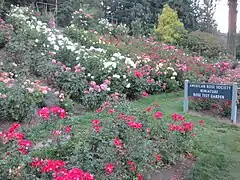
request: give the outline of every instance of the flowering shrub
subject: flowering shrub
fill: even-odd
[[[230,117],[231,113],[231,104],[232,102],[228,100],[218,100],[210,99],[196,98],[192,98],[190,102],[190,107],[195,110],[198,111],[209,111],[217,115],[219,115],[225,117]]]
[[[30,8],[13,7],[7,18],[14,26],[15,34],[7,45],[7,49],[10,56],[9,62],[17,66],[11,67],[6,67],[11,71],[19,72],[19,79],[24,79],[26,76],[33,75],[43,80],[46,85],[50,85],[59,95],[63,93],[65,98],[70,97],[73,101],[83,104],[86,108],[94,109],[105,101],[107,97],[114,93],[124,94],[130,99],[135,99],[150,94],[154,94],[162,92],[176,91],[182,88],[185,80],[207,82],[212,74],[219,76],[226,73],[229,69],[230,65],[227,61],[216,63],[210,63],[202,57],[191,56],[178,48],[154,41],[151,37],[148,39],[125,36],[127,29],[120,25],[114,25],[103,19],[99,19],[96,15],[83,10],[76,11],[73,15],[71,24],[67,29],[65,34],[56,29],[56,24],[52,21],[47,24],[42,22],[40,17],[36,15]],[[90,85],[92,81],[97,84],[93,87]],[[61,102],[64,101],[61,95]],[[105,81],[109,81],[106,85]]]
[[[3,19],[0,19],[0,48],[4,47],[4,46],[8,41],[11,37],[12,32],[13,30],[13,26],[11,24],[7,24]]]
[[[1,98],[0,105],[0,110],[1,120],[17,121],[21,122],[31,118],[35,113],[36,109],[43,106],[55,104],[59,104],[59,101],[64,101],[63,94],[58,94],[54,95],[49,87],[42,84],[40,80],[32,81],[28,79],[21,81],[12,77],[13,73],[2,72],[0,75],[0,100]],[[51,98],[48,97],[51,96]]]
[[[26,167],[29,162],[30,162],[29,159],[28,154],[33,144],[32,141],[25,139],[25,135],[21,132],[19,130],[21,126],[20,124],[16,123],[15,123],[11,125],[11,126],[7,131],[1,132],[0,133],[1,154],[0,157],[0,176],[2,179],[15,178],[19,177],[23,172],[26,173]]]
[[[201,111],[202,110],[210,110],[214,113],[218,115],[226,117],[230,117],[231,111],[231,101],[225,100],[220,100],[202,99],[194,98],[192,101],[191,106],[192,104],[193,109]],[[240,72],[239,74],[240,70],[239,68],[234,69],[230,69],[230,64],[226,62],[221,62],[214,65],[217,67],[219,72],[217,74],[216,72],[212,75],[210,77],[208,81],[208,82],[212,83],[223,84],[231,84],[234,82],[238,83],[239,82]],[[238,100],[239,102],[239,98],[238,96]]]
[[[117,179],[122,178],[127,179],[131,179],[135,178],[139,180],[143,178],[143,173],[151,169],[155,169],[164,165],[174,163],[187,152],[191,151],[191,140],[195,135],[194,130],[195,124],[190,122],[185,121],[184,116],[176,113],[172,115],[172,120],[168,121],[160,110],[158,105],[154,105],[143,111],[138,112],[133,115],[128,114],[126,108],[121,107],[122,112],[115,108],[114,103],[107,102],[96,111],[96,115],[92,122],[92,128],[86,139],[80,141],[75,150],[71,161],[75,164],[95,174],[97,179]],[[105,120],[101,118],[105,116]]]
[[[31,148],[33,147],[33,142],[27,139],[26,138],[26,134],[24,134],[20,131],[21,125],[17,123],[13,123],[8,130],[0,133],[1,144],[0,167],[0,177],[3,179],[11,179],[20,178],[33,179],[35,178],[59,180],[67,179],[72,180],[79,178],[85,180],[93,180],[95,176],[78,168],[67,169],[65,161],[59,160],[45,159],[45,160],[38,158],[32,156]],[[55,141],[58,145],[63,142],[62,137],[66,134],[69,140],[70,136],[71,129],[70,125],[65,127],[65,132],[58,130],[54,131],[52,136],[53,146]],[[61,114],[64,110],[58,107],[51,107],[51,111],[54,113],[61,113],[59,114],[61,117]],[[46,109],[42,109],[39,111],[39,115],[47,114]]]
[[[44,93],[48,93],[46,87],[41,86],[37,86],[37,84],[36,83],[34,88],[31,84],[24,86],[19,85],[18,82],[14,82],[14,78],[13,80],[4,74],[8,75],[8,73],[2,73],[0,77],[0,100],[1,98],[0,105],[0,112],[1,120],[20,121],[18,122],[24,121],[28,118],[31,118],[32,116],[35,112],[35,108],[44,104],[44,97],[45,97]]]

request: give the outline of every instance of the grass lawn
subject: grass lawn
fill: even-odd
[[[240,179],[240,128],[233,125],[224,123],[219,121],[215,118],[211,117],[203,117],[195,116],[187,114],[186,119],[193,121],[197,123],[202,118],[205,122],[204,129],[198,133],[195,139],[194,146],[194,150],[193,154],[197,156],[197,163],[190,175],[185,179],[198,180],[225,180]],[[133,109],[144,108],[152,104],[156,100],[161,107],[164,113],[164,116],[170,117],[175,112],[182,113],[183,109],[183,92],[174,93],[151,96],[147,98],[136,101],[131,103]],[[89,112],[82,116],[73,118],[66,123],[75,126],[76,133],[80,133],[84,131],[90,125],[93,113]],[[41,132],[37,131],[32,131],[31,136],[36,138],[37,136],[37,140],[41,139]],[[42,134],[43,138],[45,136]]]
[[[194,154],[197,155],[198,162],[188,178],[186,179],[197,180],[225,180],[240,179],[240,128],[230,124],[223,123],[212,117],[207,118],[205,117],[198,117],[190,115],[186,115],[185,117],[190,120],[197,122],[201,119],[205,120],[205,127],[202,131],[198,133],[194,142],[195,146]],[[138,106],[151,104],[155,99],[160,104],[166,116],[171,116],[172,113],[176,112],[181,113],[183,110],[183,99],[182,101],[183,93],[172,93],[170,94],[164,94],[150,97],[150,98],[141,100],[134,103]]]

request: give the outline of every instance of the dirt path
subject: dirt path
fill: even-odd
[[[181,180],[186,176],[187,176],[196,163],[196,161],[192,159],[186,158],[184,159],[176,164],[177,165],[167,167],[160,171],[161,172],[155,173],[151,173],[152,177],[150,178],[146,177],[146,179],[151,180]]]

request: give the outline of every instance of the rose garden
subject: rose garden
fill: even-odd
[[[111,24],[108,20],[100,18],[94,12],[83,8],[71,13],[71,23],[63,29],[58,28],[53,18],[48,19],[29,7],[12,6],[5,19],[0,19],[0,44],[1,48],[0,71],[0,150],[0,179],[53,180],[124,180],[134,180],[153,179],[154,173],[160,178],[164,174],[163,179],[195,179],[204,180],[213,179],[230,180],[240,175],[237,170],[240,166],[240,136],[239,127],[221,121],[231,116],[231,101],[202,98],[193,98],[189,100],[192,113],[187,114],[183,113],[183,96],[184,80],[195,82],[222,83],[226,84],[240,81],[240,68],[234,65],[231,56],[226,53],[218,53],[217,57],[211,58],[194,54],[189,50],[158,40],[156,36],[140,37],[130,36],[128,27],[122,24]],[[180,172],[173,170],[179,162],[185,162],[187,158],[190,165],[183,170],[184,164],[179,168]],[[172,172],[168,176],[166,172]],[[166,12],[169,7],[165,6]]]

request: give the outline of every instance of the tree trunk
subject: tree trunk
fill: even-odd
[[[235,61],[236,59],[236,35],[237,23],[236,25],[237,19],[237,0],[228,0],[229,11],[229,15],[228,32],[228,38],[227,45],[228,43],[228,48],[231,54],[233,55]]]

